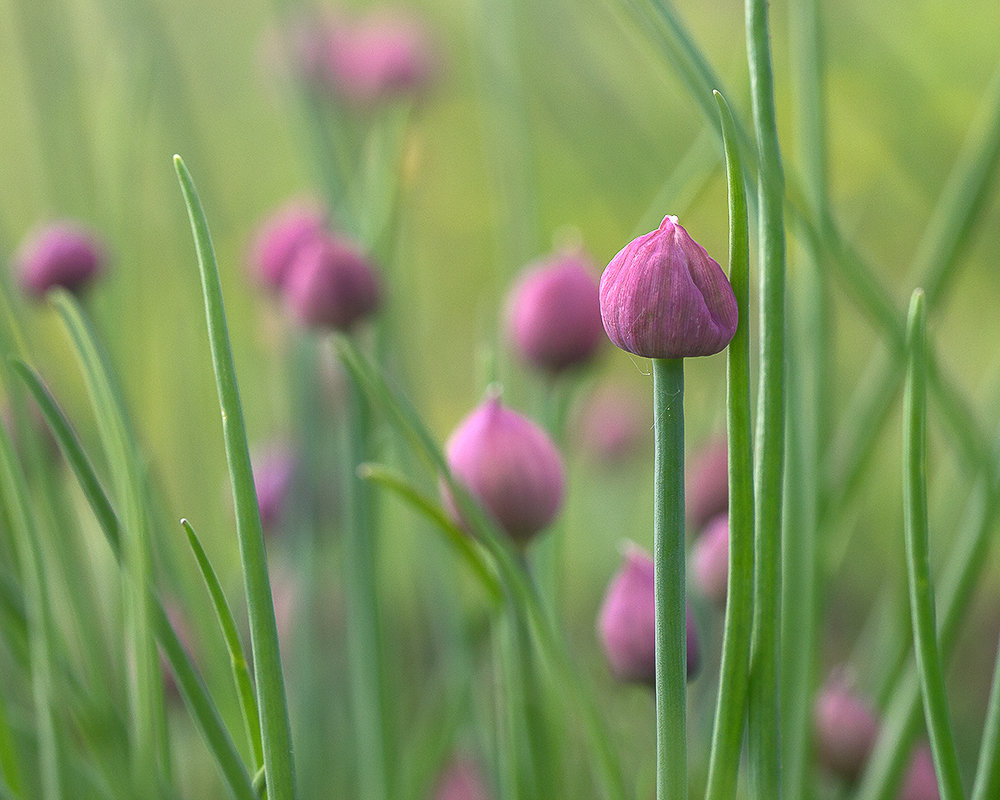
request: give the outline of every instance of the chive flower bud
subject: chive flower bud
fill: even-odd
[[[433,796],[434,800],[489,800],[492,795],[477,763],[467,756],[458,756],[451,761],[444,770],[437,781]]]
[[[520,356],[528,363],[543,371],[555,374],[590,361],[600,344],[603,330],[601,319],[598,284],[590,269],[588,261],[582,253],[568,252],[530,266],[517,281],[508,298],[506,323],[508,338]]]
[[[564,493],[564,470],[561,456],[550,438],[539,426],[520,414],[504,407],[498,396],[491,396],[460,423],[446,445],[447,462],[454,477],[478,500],[499,526],[517,543],[523,545],[553,521],[561,506]],[[451,493],[443,491],[444,500],[455,519],[462,520]]]
[[[734,293],[722,269],[672,216],[666,216],[657,230],[636,238],[615,255],[603,273],[600,284],[600,306],[605,331],[614,344],[625,351],[644,357],[673,359],[714,354],[725,348],[736,332],[738,312]]]
[[[874,746],[879,730],[879,721],[874,710],[867,700],[853,690],[843,676],[835,674],[830,678],[817,697],[814,709],[815,738],[818,758],[830,772],[850,782],[855,781],[862,771]]]
[[[652,426],[652,420],[648,403],[640,401],[636,395],[623,387],[609,385],[600,388],[583,400],[575,415],[573,427],[580,449],[596,462],[609,466],[625,461],[640,448]]]
[[[321,237],[324,232],[324,216],[318,207],[295,202],[280,209],[260,224],[254,239],[251,256],[251,265],[256,279],[266,290],[276,293],[282,289],[290,268],[296,257],[305,245]]]
[[[691,551],[691,559],[692,581],[704,597],[723,607],[727,596],[729,548],[729,516],[723,513],[710,522],[693,544]]]
[[[703,446],[692,459],[691,463],[686,471],[685,494],[686,515],[690,528],[696,532],[702,530],[706,524],[719,515],[728,513],[729,494],[728,477],[728,446],[725,436],[718,436]]]
[[[625,555],[625,562],[610,583],[598,616],[598,634],[612,671],[619,680],[655,686],[655,610],[654,565],[650,556],[636,546],[630,546]],[[687,676],[689,680],[695,676],[700,666],[700,647],[692,615],[688,607],[686,618]]]
[[[291,447],[283,443],[276,443],[268,446],[255,455],[253,467],[254,480],[261,522],[265,532],[273,531],[279,526],[294,480],[297,467],[297,460]]]
[[[379,308],[381,297],[380,281],[373,267],[365,255],[352,243],[342,237],[331,234],[324,234],[304,244],[289,266],[284,285],[284,299],[293,316],[306,326],[330,328],[341,331],[348,331]]]
[[[49,224],[32,234],[22,245],[15,259],[19,275],[20,286],[29,295],[38,299],[57,285],[77,294],[104,270],[106,262],[106,252],[94,233],[74,221],[60,221]]]
[[[898,796],[898,800],[940,800],[940,792],[931,749],[927,743],[923,742],[917,746],[914,751]]]

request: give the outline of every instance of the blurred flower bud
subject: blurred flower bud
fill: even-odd
[[[696,532],[702,530],[706,524],[717,516],[728,512],[729,494],[728,477],[728,450],[726,436],[719,436],[704,445],[692,459],[686,472],[685,493],[686,516],[691,529]]]
[[[564,490],[564,470],[560,454],[545,432],[525,417],[504,407],[497,396],[491,396],[460,423],[446,445],[447,460],[454,477],[480,502],[502,529],[517,543],[524,544],[552,522],[561,506]],[[445,490],[444,499],[455,519],[462,519],[450,494]]]
[[[273,531],[279,524],[293,483],[297,466],[297,459],[291,446],[284,442],[276,442],[269,445],[256,454],[253,460],[254,481],[261,521],[265,532]]]
[[[923,742],[915,748],[901,788],[897,800],[940,800],[940,792],[931,750],[927,743]]]
[[[584,399],[577,412],[574,422],[576,437],[582,450],[593,459],[600,462],[619,462],[632,455],[640,444],[649,440],[648,433],[652,426],[651,406],[646,398],[640,399],[636,394],[618,386],[606,386],[598,389]]]
[[[856,780],[865,766],[878,734],[879,721],[874,710],[869,703],[849,686],[844,676],[834,673],[817,695],[814,711],[815,738],[818,758],[830,772],[850,782]]]
[[[666,216],[657,230],[639,237],[628,244],[612,259],[603,273],[600,284],[600,302],[603,324],[608,336],[617,347],[636,355],[652,358],[676,358],[711,355],[725,348],[736,331],[738,312],[733,291],[722,269],[672,216]]]
[[[703,596],[721,606],[725,605],[727,593],[729,550],[729,516],[723,513],[711,521],[693,544],[691,554],[692,581]]]
[[[379,279],[372,265],[356,246],[342,237],[326,234],[313,239],[302,246],[287,271],[284,286],[285,301],[292,314],[304,325],[348,331],[358,322],[374,313],[380,305],[381,291]]]
[[[652,558],[638,547],[633,545],[627,549],[624,563],[609,585],[598,618],[598,634],[612,671],[619,680],[655,686],[655,572]],[[700,665],[700,649],[692,616],[688,608],[686,617],[687,633],[687,676],[689,680],[694,677]]]
[[[593,357],[603,338],[598,285],[583,254],[567,252],[529,267],[520,277],[508,297],[506,325],[509,339],[523,359],[539,369],[553,373],[586,363]]]
[[[444,770],[438,780],[433,795],[433,800],[488,800],[492,797],[485,780],[477,763],[467,756],[458,756],[451,761]]]
[[[105,269],[106,255],[104,248],[93,233],[73,221],[61,221],[52,223],[31,234],[22,245],[15,259],[21,286],[26,293],[34,297],[40,297],[58,285],[77,294]]]
[[[324,216],[318,207],[300,203],[294,203],[280,209],[260,224],[253,243],[251,261],[255,277],[264,288],[275,293],[281,290],[294,260],[305,245],[324,236]]]

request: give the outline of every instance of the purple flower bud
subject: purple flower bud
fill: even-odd
[[[51,224],[37,231],[23,243],[16,258],[21,285],[25,292],[35,297],[40,297],[57,285],[73,292],[79,292],[104,269],[106,261],[105,250],[93,233],[73,221],[59,221]]]
[[[940,800],[940,792],[931,750],[928,744],[925,742],[918,745],[914,751],[897,800]]]
[[[285,277],[284,294],[285,301],[292,314],[304,325],[347,331],[360,321],[375,312],[380,305],[381,291],[378,276],[369,261],[356,246],[342,237],[326,234],[304,244],[292,262]]]
[[[488,800],[492,797],[485,780],[477,763],[467,756],[457,756],[444,770],[438,780],[433,795],[433,800]]]
[[[729,549],[729,515],[723,514],[712,520],[692,546],[691,559],[692,579],[699,591],[708,599],[721,606],[725,604],[727,592]]]
[[[598,634],[612,671],[619,680],[655,686],[655,573],[653,561],[647,554],[635,545],[628,547],[623,565],[610,583],[598,617]],[[700,667],[700,649],[692,615],[687,608],[687,676],[690,681]]]
[[[834,673],[818,695],[814,709],[815,738],[818,758],[829,771],[850,782],[855,781],[863,769],[874,746],[879,730],[879,720],[872,706],[851,688],[843,676]]]
[[[507,305],[507,330],[509,339],[524,360],[542,370],[553,373],[585,363],[593,357],[602,339],[603,326],[601,321],[598,285],[584,256],[579,253],[566,253],[533,265],[524,272],[511,291]]]
[[[724,349],[737,330],[738,310],[733,291],[722,269],[672,216],[666,216],[657,230],[637,238],[624,247],[609,263],[600,281],[600,302],[603,324],[608,336],[617,347],[636,355],[652,358],[676,358],[711,355]]]
[[[417,20],[399,13],[381,12],[353,22],[345,22],[331,29],[326,54],[326,68],[332,86],[338,94],[350,103],[361,106],[373,106],[398,96],[417,94],[427,86],[433,71],[430,43],[425,29]]]
[[[264,288],[273,292],[279,292],[282,288],[291,265],[303,246],[321,237],[324,233],[324,215],[318,207],[295,202],[279,210],[260,225],[254,239],[251,261],[255,277]]]
[[[585,399],[574,421],[574,426],[581,449],[598,462],[619,462],[632,455],[640,444],[648,441],[648,433],[652,425],[651,407],[647,399],[640,400],[635,393],[630,392],[621,387],[609,386],[599,389]]]
[[[545,432],[525,417],[502,406],[499,397],[492,396],[465,418],[452,434],[446,446],[447,461],[453,474],[483,506],[506,533],[517,543],[524,544],[552,522],[561,506],[564,492],[564,470],[560,454]],[[462,519],[449,492],[444,491],[444,500],[455,519]]]
[[[287,443],[275,443],[260,451],[253,460],[254,480],[261,520],[265,532],[274,530],[280,521],[286,501],[292,486],[297,466],[297,460],[293,450]]]
[[[693,459],[686,472],[685,496],[686,514],[690,528],[695,531],[700,531],[706,524],[717,516],[728,512],[728,451],[726,437],[719,436],[703,446]]]

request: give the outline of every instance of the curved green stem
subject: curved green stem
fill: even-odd
[[[944,682],[943,672],[936,632],[934,596],[929,561],[926,485],[926,395],[927,387],[926,346],[926,302],[923,290],[913,292],[907,328],[909,359],[904,402],[903,427],[903,451],[905,470],[903,489],[907,572],[915,652],[921,683],[927,727],[931,743],[942,800],[959,800],[963,795]]]
[[[655,630],[656,660],[657,800],[684,800],[687,796],[686,751],[686,643],[683,388],[683,359],[653,359],[655,463],[654,478],[654,550],[656,621]]]

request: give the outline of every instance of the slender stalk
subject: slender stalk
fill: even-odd
[[[728,347],[727,378],[727,398],[729,493],[729,560],[724,634],[719,688],[705,800],[726,800],[735,796],[746,709],[753,606],[753,536],[754,524],[753,463],[750,402],[749,267],[749,237],[747,205],[739,152],[732,137],[733,119],[726,100],[716,91],[725,140],[729,189],[730,237],[730,263],[729,276],[739,311],[737,330]]]
[[[687,796],[686,737],[686,636],[683,395],[683,359],[653,359],[654,427],[655,446],[654,491],[654,549],[656,622],[655,626],[657,754],[657,800],[684,800]]]
[[[1000,648],[998,648],[992,684],[973,788],[971,796],[972,800],[986,800],[1000,796],[1000,758],[996,758],[1000,750]]]
[[[174,162],[187,206],[198,255],[212,357],[222,415],[223,431],[236,513],[237,531],[248,607],[253,659],[261,721],[266,787],[270,800],[290,800],[295,797],[295,781],[290,729],[277,632],[262,531],[238,387],[230,344],[219,276],[207,223],[191,176],[180,157],[175,155]]]
[[[785,293],[784,182],[775,118],[767,7],[765,0],[746,0],[747,49],[750,69],[752,106],[759,156],[758,195],[759,255],[761,276],[759,400],[757,426],[754,629],[749,692],[749,744],[752,796],[774,800],[781,798],[781,758],[779,679],[781,614],[782,501],[783,497],[785,401],[784,306]]]
[[[923,290],[917,289],[912,295],[908,323],[909,361],[904,399],[903,432],[904,482],[903,486],[906,557],[914,647],[921,683],[925,714],[942,800],[957,800],[964,797],[945,690],[943,671],[936,633],[934,591],[930,573],[926,487],[926,302]]]

